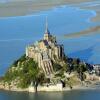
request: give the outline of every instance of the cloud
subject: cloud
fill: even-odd
[[[7,3],[9,1],[7,0],[0,0],[0,3]]]
[[[33,1],[31,0],[0,0],[0,3],[4,3],[13,2],[19,1],[17,2],[22,1]]]

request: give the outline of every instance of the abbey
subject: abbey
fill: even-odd
[[[64,55],[64,49],[63,45],[58,44],[56,40],[56,36],[55,38],[52,34],[51,36],[49,29],[48,31],[48,25],[46,21],[46,29],[44,34],[44,38],[43,39],[38,41],[34,44],[26,47],[26,55],[27,57],[32,58],[37,62],[39,67],[44,71],[45,75],[49,76],[50,75],[54,73],[53,66],[53,62],[55,62],[55,58],[58,59],[63,59]]]

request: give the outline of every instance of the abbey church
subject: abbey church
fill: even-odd
[[[30,58],[32,58],[37,62],[39,67],[44,71],[45,75],[49,76],[50,75],[54,73],[52,61],[55,61],[55,57],[57,59],[63,59],[64,55],[64,49],[63,45],[58,44],[56,40],[56,39],[57,38],[52,35],[51,34],[49,30],[48,29],[48,25],[46,20],[46,28],[43,39],[40,40],[32,45],[31,45],[27,47],[26,48],[26,56]]]

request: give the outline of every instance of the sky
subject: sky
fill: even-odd
[[[34,0],[0,0],[0,3],[5,3],[10,2],[14,1],[12,2],[17,1],[36,1]]]

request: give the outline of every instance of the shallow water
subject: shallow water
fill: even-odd
[[[0,18],[0,75],[3,75],[6,70],[11,63],[23,54],[25,53],[25,48],[27,45],[32,43],[37,40],[42,38],[45,30],[45,21],[46,15],[48,18],[48,22],[51,33],[52,34],[57,36],[57,39],[59,43],[63,43],[65,47],[65,52],[68,56],[72,57],[76,57],[80,58],[85,61],[93,64],[98,63],[100,62],[99,60],[100,58],[100,36],[99,32],[95,31],[94,34],[91,34],[91,33],[84,36],[83,35],[74,37],[64,37],[65,34],[72,34],[78,32],[100,25],[100,22],[92,22],[91,19],[92,18],[96,16],[96,11],[86,10],[81,9],[78,7],[67,6],[65,5],[66,6],[62,6],[55,8],[53,8],[49,10],[40,12],[39,13],[35,13],[32,15],[23,16],[15,17],[10,17]]]
[[[14,92],[0,91],[0,100],[100,100],[100,90],[90,90],[92,91],[88,90],[84,91],[86,90],[83,91],[82,89],[81,91],[77,90],[78,91],[74,91],[62,92],[48,92],[44,93],[46,92],[42,93],[44,92],[36,93],[22,93]]]

